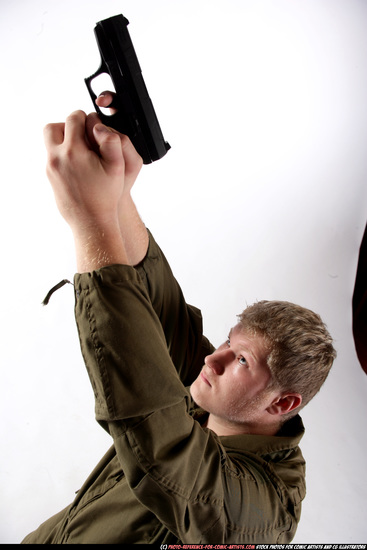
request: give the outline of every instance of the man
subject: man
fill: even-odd
[[[130,193],[142,164],[129,139],[101,125],[97,116],[76,111],[64,123],[48,125],[44,130],[48,158],[47,170],[59,209],[73,231],[78,272],[75,276],[75,311],[82,352],[95,395],[96,419],[113,437],[113,445],[89,477],[70,506],[48,520],[22,542],[29,543],[177,543],[200,544],[237,543],[287,543],[294,537],[305,492],[304,460],[298,445],[304,430],[298,412],[320,388],[328,373],[335,355],[330,336],[320,318],[309,310],[284,302],[261,302],[246,309],[216,351],[203,335],[200,311],[187,304],[163,254],[139,217]]]

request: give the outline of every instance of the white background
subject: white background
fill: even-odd
[[[335,339],[339,356],[323,389],[302,414],[307,429],[302,446],[307,463],[308,491],[295,543],[366,543],[366,449],[367,378],[357,360],[351,333],[351,301],[359,247],[367,217],[367,1],[359,0],[90,0],[81,3],[76,0],[0,0],[1,114],[1,365],[0,542],[18,542],[38,524],[71,502],[73,495],[110,445],[110,439],[95,422],[93,397],[79,349],[74,321],[72,286],[57,291],[46,308],[40,304],[48,290],[63,278],[72,279],[75,269],[73,245],[69,229],[58,214],[46,175],[42,129],[47,122],[63,121],[73,109],[93,110],[83,79],[98,70],[100,59],[93,31],[96,22],[122,12],[130,21],[130,32],[164,135],[173,147],[164,159],[143,169],[134,193],[141,215],[166,253],[188,301],[203,309],[206,333],[216,346],[222,342],[244,306],[258,299],[282,299],[297,302],[320,313]]]

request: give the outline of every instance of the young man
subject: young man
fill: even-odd
[[[200,311],[187,304],[163,254],[139,217],[130,192],[143,163],[127,138],[101,125],[96,116],[76,111],[64,123],[48,125],[44,131],[48,156],[48,173],[59,209],[72,230],[75,242],[78,272],[75,276],[75,311],[82,352],[95,395],[96,420],[111,434],[114,444],[89,477],[70,506],[48,520],[26,538],[24,543],[186,543],[190,544],[247,543],[285,543],[291,541],[295,533],[305,492],[304,460],[298,445],[304,431],[298,411],[319,389],[326,377],[335,356],[330,336],[320,318],[308,310],[286,302],[260,302],[246,309],[216,351],[203,335]]]

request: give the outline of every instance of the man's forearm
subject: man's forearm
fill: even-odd
[[[106,266],[117,264],[130,265],[128,255],[120,232],[118,223],[110,224],[109,224],[80,229],[73,232],[76,253],[77,271],[80,273],[91,272]]]
[[[128,193],[124,193],[119,203],[119,217],[120,229],[126,252],[128,259],[130,265],[135,266],[139,264],[145,257],[148,249],[149,241],[149,236],[146,228],[139,214],[129,191]]]

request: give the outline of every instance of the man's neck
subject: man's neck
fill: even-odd
[[[231,422],[220,418],[211,414],[210,413],[204,426],[210,429],[219,436],[228,436],[245,434],[258,435],[276,435],[281,427],[277,424],[265,424],[239,423]]]

